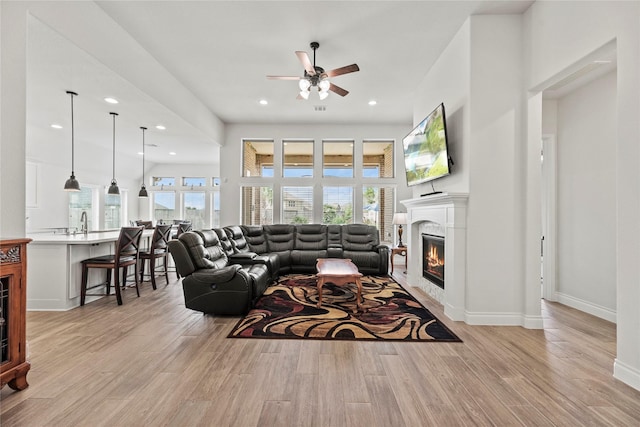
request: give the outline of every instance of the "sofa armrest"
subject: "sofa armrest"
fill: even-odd
[[[235,253],[231,255],[228,257],[231,263],[232,262],[236,261],[240,262],[250,260],[252,260],[257,257],[257,254],[253,252],[241,252],[239,253]]]
[[[379,253],[381,257],[388,258],[390,253],[390,249],[389,246],[382,244],[379,245],[375,247],[375,251]]]
[[[188,276],[194,272],[196,268],[186,248],[182,242],[178,240],[170,240],[168,243],[169,251],[174,261],[177,272],[182,277]]]
[[[201,269],[197,270],[192,274],[192,278],[196,281],[202,283],[208,284],[217,283],[223,283],[228,282],[234,278],[238,274],[241,269],[241,266],[237,264],[233,264],[219,269]]]

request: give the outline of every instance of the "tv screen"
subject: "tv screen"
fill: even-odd
[[[447,137],[444,105],[442,103],[429,114],[403,139],[403,146],[407,185],[411,186],[430,181],[449,174],[450,172]]]

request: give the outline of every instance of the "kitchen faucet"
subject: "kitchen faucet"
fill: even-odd
[[[82,224],[81,227],[81,233],[82,231],[85,235],[88,234],[88,222],[87,215],[86,211],[82,211],[81,217],[80,220]]]

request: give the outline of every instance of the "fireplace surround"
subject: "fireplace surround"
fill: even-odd
[[[466,269],[466,248],[467,244],[466,227],[468,193],[443,193],[435,195],[416,198],[400,201],[407,209],[407,217],[406,238],[408,262],[407,280],[410,285],[419,287],[443,305],[445,314],[454,321],[465,321]],[[444,265],[444,275],[446,282],[444,289],[423,277],[422,252],[422,233],[444,237],[444,257],[447,261]]]

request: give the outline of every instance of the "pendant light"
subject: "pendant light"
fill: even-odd
[[[139,127],[142,131],[142,154],[143,158],[142,165],[142,185],[138,196],[141,198],[147,198],[148,194],[145,183],[145,138],[144,138],[146,127]]]
[[[65,182],[64,189],[66,191],[71,191],[76,192],[80,191],[80,187],[79,183],[76,178],[74,172],[74,119],[73,96],[77,96],[77,93],[70,91],[65,92],[70,95],[71,101],[71,141],[72,145],[71,156],[71,161],[72,165],[70,178]]]
[[[115,158],[116,154],[115,139],[115,120],[118,113],[111,112],[113,119],[113,171],[111,184],[108,190],[108,194],[115,195],[119,195],[120,191],[115,178]]]

